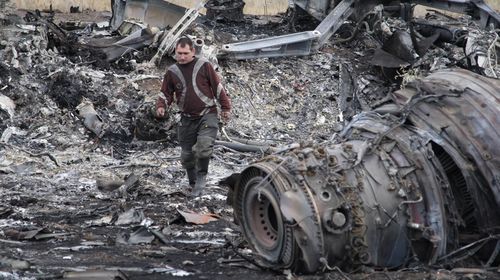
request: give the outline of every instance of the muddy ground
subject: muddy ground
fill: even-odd
[[[75,47],[78,51],[64,53],[63,47],[51,46],[42,32],[19,28],[24,12],[11,10],[2,17],[0,52],[0,94],[12,100],[16,105],[13,113],[2,106],[0,128],[2,135],[0,147],[0,279],[54,279],[68,277],[73,273],[93,271],[123,273],[129,279],[301,279],[500,279],[498,270],[457,269],[471,265],[466,261],[443,267],[428,267],[423,264],[404,269],[387,271],[374,268],[363,268],[353,272],[340,272],[335,268],[317,276],[296,276],[287,271],[271,271],[260,268],[233,220],[232,209],[226,203],[227,189],[219,185],[219,181],[263,155],[240,152],[217,145],[210,168],[209,183],[204,196],[194,199],[189,196],[184,172],[179,161],[180,150],[176,145],[174,113],[168,120],[157,120],[149,114],[159,92],[163,69],[174,61],[170,58],[164,59],[160,68],[145,64],[153,52],[147,49],[135,52],[114,63],[103,65],[93,53]],[[379,38],[366,33],[351,42],[327,46],[312,56],[242,61],[219,60],[219,68],[233,103],[233,119],[223,129],[228,136],[269,142],[276,146],[297,142],[328,141],[356,111],[370,108],[383,100],[387,93],[401,86],[396,82],[388,79],[366,59],[378,42]],[[285,17],[249,17],[236,24],[199,20],[187,33],[204,38],[207,45],[219,45],[236,40],[245,40],[286,33],[289,26]],[[434,69],[466,65],[459,49],[448,44],[432,50],[419,69],[405,75],[407,79]],[[77,109],[83,98],[90,100],[106,127],[105,133],[99,137],[85,127]],[[193,223],[184,212],[193,212],[213,221],[201,224]],[[109,14],[93,14],[86,11],[84,21],[99,21],[109,18]],[[347,85],[357,87],[357,96],[346,96],[342,90]],[[76,15],[56,14],[55,22],[74,20]],[[309,29],[306,20],[299,28]],[[347,26],[341,33],[351,34]],[[495,66],[494,71],[500,74],[500,67]]]

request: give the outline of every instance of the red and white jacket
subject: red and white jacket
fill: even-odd
[[[217,101],[223,111],[231,111],[231,101],[222,84],[219,77],[210,63],[206,60],[202,58],[196,58],[188,64],[175,64],[170,66],[165,73],[160,94],[156,104],[156,109],[172,105],[170,104],[175,101],[179,109],[183,115],[195,117],[196,116],[202,116],[208,113],[217,113],[217,107],[215,102]]]

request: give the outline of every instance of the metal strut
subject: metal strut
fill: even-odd
[[[321,36],[316,44],[315,49],[319,49],[340,27],[348,18],[354,11],[353,5],[355,1],[353,0],[344,0],[337,5],[321,23],[317,26],[315,30],[320,32]]]
[[[158,64],[161,60],[165,53],[171,52],[173,48],[176,41],[179,37],[185,30],[199,15],[199,11],[204,7],[206,0],[201,0],[196,6],[188,10],[182,18],[172,27],[167,35],[163,38],[161,43],[155,56],[149,62],[153,64]]]
[[[222,50],[227,53],[228,56],[235,59],[247,59],[269,57],[275,57],[299,55],[305,55],[310,54],[313,41],[321,36],[321,33],[317,31],[306,31],[304,32],[294,33],[285,35],[244,42],[223,45]]]
[[[303,55],[307,55],[311,53],[311,49],[319,49],[323,43],[327,41],[338,29],[343,23],[354,11],[353,5],[356,0],[342,0],[318,26],[315,30],[295,33],[250,41],[223,45],[222,50],[222,55],[236,59],[246,59],[270,57],[277,57]]]

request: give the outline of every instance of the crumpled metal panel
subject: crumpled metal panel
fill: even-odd
[[[336,266],[342,269],[351,269],[363,265],[382,267],[398,267],[406,265],[409,259],[417,259],[428,264],[435,263],[459,245],[459,231],[493,233],[498,226],[498,205],[490,198],[486,203],[488,209],[482,211],[480,202],[492,192],[498,193],[497,183],[499,138],[494,128],[498,123],[498,83],[463,70],[438,72],[395,93],[394,97],[399,108],[391,114],[381,115],[375,112],[366,112],[356,116],[332,143],[306,146],[267,157],[245,169],[241,174],[232,176],[232,201],[236,217],[250,245],[261,258],[261,264],[276,268],[289,268],[298,272],[312,273]],[[472,207],[476,216],[471,216],[461,206]],[[461,87],[462,83],[470,87]]]
[[[422,129],[437,134],[450,144],[446,146],[448,152],[460,166],[461,172],[467,181],[468,191],[476,198],[476,217],[487,225],[498,225],[500,213],[498,209],[500,205],[500,150],[499,145],[500,133],[499,129],[500,125],[500,80],[487,78],[461,69],[439,71],[417,82],[412,88],[399,91],[394,93],[395,99],[400,105],[409,107],[411,113],[408,118],[412,123]],[[420,102],[414,106],[406,105],[419,99],[427,99],[427,102]]]
[[[110,24],[113,30],[116,30],[124,20],[133,19],[147,24],[152,27],[155,26],[161,29],[169,26],[172,27],[179,21],[185,13],[187,9],[163,0],[112,0],[112,17],[110,20]]]

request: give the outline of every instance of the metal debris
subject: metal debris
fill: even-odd
[[[141,226],[131,233],[125,232],[120,233],[117,237],[116,242],[120,244],[136,245],[139,244],[148,244],[152,242],[155,238],[155,235],[149,231],[149,229]]]
[[[123,185],[125,181],[121,179],[101,178],[103,177],[96,179],[96,185],[99,190],[104,191],[113,191],[119,188]]]
[[[459,233],[494,234],[499,222],[500,208],[500,188],[493,177],[500,167],[497,143],[500,138],[496,129],[499,123],[500,109],[495,102],[500,82],[480,76],[464,70],[448,70],[434,73],[428,77],[414,82],[406,88],[394,93],[394,101],[401,106],[399,112],[382,116],[374,112],[365,112],[354,117],[332,144],[304,146],[279,156],[270,156],[247,167],[231,185],[233,208],[247,240],[267,267],[290,268],[298,272],[312,273],[333,267],[355,268],[361,265],[371,265],[379,267],[403,267],[411,257],[432,264],[462,243]]]
[[[469,120],[478,116],[465,105],[479,106],[488,119],[496,121],[489,109],[497,101],[464,103],[454,114],[460,125],[454,126],[435,117],[440,129],[420,120],[428,109],[437,116],[449,113],[446,106],[467,86],[455,81],[439,80],[438,84],[456,84],[451,91],[433,97],[435,83],[422,78],[439,69],[461,66],[486,76],[489,68],[472,67],[467,59],[484,58],[484,47],[490,46],[491,69],[498,75],[500,70],[495,60],[494,31],[481,28],[468,18],[450,19],[435,12],[424,20],[432,26],[409,21],[408,5],[394,5],[387,13],[377,8],[359,23],[354,20],[345,21],[323,48],[310,56],[248,61],[221,60],[218,68],[234,103],[234,117],[221,131],[211,164],[209,187],[203,199],[194,201],[185,196],[188,183],[179,160],[174,109],[168,119],[157,120],[151,113],[166,66],[174,62],[168,55],[160,59],[160,69],[149,64],[166,34],[194,36],[199,55],[211,57],[215,62],[217,50],[225,44],[289,33],[288,16],[244,16],[241,21],[230,22],[207,20],[203,15],[189,23],[194,13],[188,13],[177,29],[158,28],[145,21],[126,20],[121,35],[117,35],[114,28],[101,24],[109,19],[107,14],[85,11],[73,15],[39,12],[21,19],[0,0],[0,93],[16,104],[13,117],[0,108],[0,173],[0,241],[3,252],[12,259],[30,260],[30,268],[19,272],[5,265],[0,276],[18,279],[61,277],[60,271],[120,270],[132,279],[150,273],[171,275],[149,275],[154,278],[176,275],[215,278],[220,274],[246,279],[250,270],[264,268],[251,244],[263,239],[263,252],[271,251],[276,260],[281,257],[296,271],[324,271],[324,277],[376,277],[378,273],[394,278],[407,277],[409,271],[381,271],[369,264],[399,264],[413,268],[426,265],[436,256],[435,266],[472,268],[480,257],[489,277],[497,261],[499,244],[494,233],[497,195],[469,185],[486,186],[489,181],[497,182],[495,152],[486,153],[481,141],[484,135],[475,128],[492,126],[487,122]],[[376,49],[399,30],[416,37],[418,44],[407,44],[418,57],[403,69],[397,69],[396,80],[388,80],[385,71],[368,63]],[[232,223],[234,213],[243,212],[225,205],[226,199],[240,202],[243,196],[248,204],[269,206],[263,214],[267,226],[244,241],[238,225]],[[237,197],[216,183],[233,172],[231,185],[237,185],[247,172],[244,168],[256,161],[267,169],[251,182],[260,189]],[[90,102],[96,115],[107,128],[101,138],[90,132],[76,108],[84,100]],[[280,189],[268,189],[268,184],[296,184],[303,172],[310,181],[304,181],[314,193],[301,188],[280,193],[279,199],[272,198]],[[192,209],[194,213],[212,213],[218,220],[200,224],[188,223],[177,209]],[[438,146],[468,138],[471,145],[453,146],[452,159],[465,159],[458,167],[451,165]],[[251,276],[273,280],[281,272],[293,278],[293,271],[271,261],[272,273],[265,269]],[[306,214],[325,209],[321,229],[326,237],[323,243],[308,229],[318,227]],[[274,217],[282,217],[288,243],[265,238],[270,228],[280,223]],[[47,232],[31,233],[48,239],[14,240],[16,234],[46,227]],[[342,152],[329,167],[319,148]],[[337,255],[315,258],[322,244],[328,244]],[[327,171],[334,182],[353,182],[334,189],[320,175]],[[136,49],[125,54],[113,44],[123,39]],[[293,205],[309,194],[318,208]],[[468,73],[454,78],[474,86],[477,76]],[[423,267],[414,278],[443,275]],[[312,17],[293,24],[298,29],[309,31]],[[400,259],[410,243],[416,249],[406,263]],[[468,57],[464,51],[469,33],[474,36]],[[278,253],[269,246],[293,243]],[[216,261],[222,257],[227,260],[238,259],[238,266]],[[350,274],[346,272],[361,266],[367,274]],[[467,184],[456,187],[461,178],[454,172],[463,172]],[[282,179],[281,174],[296,169],[298,174]],[[330,191],[330,201],[349,202],[330,206],[325,190]],[[251,217],[260,213],[259,206],[244,214]],[[447,203],[444,210],[436,207],[441,197]],[[460,135],[462,127],[478,137]],[[475,163],[481,155],[484,163],[480,169]],[[366,228],[359,226],[363,219],[370,220]],[[130,217],[124,217],[126,209],[135,210]],[[420,200],[418,192],[423,190],[428,194]],[[178,269],[186,259],[187,270]],[[370,185],[378,188],[375,194],[370,193]],[[396,252],[387,258],[392,244]],[[139,11],[152,12],[137,5]],[[412,239],[397,239],[405,234]],[[346,266],[334,267],[340,261]]]
[[[137,210],[139,209],[132,208],[127,211],[120,214],[115,222],[115,225],[123,225],[136,224],[140,224],[145,218],[145,216],[142,210]]]
[[[29,262],[28,261],[13,259],[3,256],[1,257],[0,258],[0,266],[6,266],[10,267],[15,270],[25,270],[30,268],[31,266]]]
[[[384,3],[384,1],[364,1],[346,0],[340,1],[310,0],[290,1],[300,7],[312,16],[321,21],[319,25],[312,31],[301,32],[244,42],[237,42],[223,45],[221,56],[237,59],[251,59],[256,58],[307,55],[319,50],[339,29],[346,20],[352,16],[357,22],[356,30],[349,39],[339,41],[349,41],[355,36],[360,25],[364,24],[370,33],[370,25],[367,19],[370,15],[381,15],[385,8],[388,12],[396,10],[404,20],[409,20],[413,13],[413,7],[407,3]],[[490,26],[496,27],[500,26],[500,14],[494,10],[483,1],[455,1],[401,1],[405,2],[411,2],[461,13],[473,15],[480,23],[483,28]],[[416,40],[402,37],[403,33],[399,33],[398,37],[393,39],[397,45],[401,45],[406,51],[410,51],[411,42]],[[393,61],[389,64],[400,64],[414,58],[409,54],[404,54],[400,52],[391,54],[403,60]],[[424,40],[420,44],[429,46],[437,38],[428,38],[431,40]],[[381,18],[374,23],[382,24]],[[387,6],[376,6],[379,4],[387,4]],[[398,50],[404,50],[399,46]]]
[[[167,1],[159,0],[113,0],[111,1],[112,13],[112,17],[110,20],[110,24],[113,30],[117,29],[125,21],[129,19],[139,20],[140,21],[151,26],[162,28],[169,26],[174,26],[185,13],[186,9]]]
[[[63,275],[63,279],[78,279],[82,280],[86,279],[101,280],[125,280],[129,279],[125,274],[118,270],[116,271],[105,271],[93,270],[93,271],[71,272],[65,272]]]
[[[11,119],[13,118],[15,111],[15,103],[8,97],[2,94],[0,94],[0,109],[6,112]]]
[[[186,222],[196,224],[205,224],[219,219],[220,218],[213,214],[202,214],[191,212],[187,212],[179,210],[177,210],[183,217],[184,218]]]
[[[187,11],[168,32],[162,38],[157,52],[150,61],[150,63],[155,64],[159,63],[165,54],[173,52],[173,49],[177,40],[182,34],[194,21],[199,15],[201,10],[204,6],[206,0],[199,0],[195,6]]]
[[[98,137],[101,138],[106,132],[106,126],[95,110],[93,104],[88,100],[84,99],[76,108],[79,114],[83,119],[84,125]]]
[[[48,233],[47,229],[45,228],[35,228],[37,229],[27,230],[23,230],[9,229],[5,231],[5,235],[10,237],[16,240],[40,240],[69,235],[69,233]]]
[[[243,15],[243,9],[246,3],[242,0],[210,0],[204,5],[207,10],[206,14],[207,18],[214,20],[239,21],[243,21],[244,16]]]

